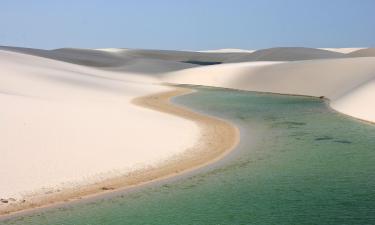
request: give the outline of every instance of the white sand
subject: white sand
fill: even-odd
[[[163,79],[167,82],[213,86],[255,91],[307,95],[320,97],[325,96],[331,100],[331,106],[335,109],[343,113],[362,119],[375,122],[375,104],[370,100],[375,98],[375,91],[373,81],[375,77],[375,57],[367,57],[365,58],[326,59],[292,62],[254,62],[214,65],[183,70],[165,75]]]
[[[319,49],[331,51],[342,53],[346,54],[349,53],[362,49],[365,49],[363,48],[319,48]]]
[[[375,98],[375,76],[372,80],[365,82],[359,86],[349,91],[345,94],[336,100],[331,103],[331,106],[338,111],[351,116],[369,121],[375,122],[375,106],[374,102]]]
[[[123,48],[100,48],[98,49],[94,49],[96,50],[105,51],[103,52],[118,53],[123,52],[129,49]]]
[[[194,144],[199,135],[199,130],[195,123],[181,118],[138,107],[129,102],[135,97],[165,91],[169,88],[144,83],[153,83],[155,79],[138,75],[113,73],[28,55],[4,51],[0,51],[0,100],[1,106],[0,117],[1,155],[0,186],[0,198],[18,197],[22,194],[38,191],[42,187],[58,187],[63,183],[76,183],[95,180],[110,175],[116,175],[145,166],[152,165],[180,153]]]
[[[200,52],[215,53],[251,53],[255,51],[255,50],[238,49],[232,48],[226,48],[224,49],[208,50],[201,50],[196,52]]]

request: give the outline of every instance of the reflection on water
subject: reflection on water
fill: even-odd
[[[198,88],[199,92],[186,96],[175,98],[176,102],[198,111],[224,118],[238,125],[241,129],[241,143],[233,156],[216,167],[191,177],[159,186],[150,187],[138,192],[126,194],[109,199],[83,204],[18,218],[4,223],[11,224],[206,224],[375,224],[375,126],[363,123],[333,112],[320,100],[312,98],[274,95],[206,88]]]

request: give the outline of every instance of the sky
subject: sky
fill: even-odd
[[[109,47],[155,49],[196,50],[229,48],[256,49],[285,46],[314,47],[375,47],[375,0],[86,0],[0,0],[0,45],[50,49],[65,47],[92,48],[105,48]]]

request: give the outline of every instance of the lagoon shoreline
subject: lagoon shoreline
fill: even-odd
[[[152,183],[180,175],[204,167],[221,159],[229,153],[238,145],[240,137],[240,133],[238,128],[232,124],[223,120],[213,117],[194,112],[184,107],[178,106],[171,102],[172,98],[192,93],[193,90],[186,88],[174,87],[174,90],[135,98],[132,100],[132,104],[145,108],[174,115],[194,122],[199,126],[201,134],[199,139],[195,145],[191,148],[187,149],[182,153],[155,166],[135,171],[124,176],[108,178],[102,181],[77,187],[68,188],[56,192],[34,196],[30,200],[23,202],[12,203],[0,209],[0,221],[7,220],[22,215],[30,214],[37,211],[66,205],[75,202],[93,198],[105,194],[125,191],[131,188],[137,188]]]

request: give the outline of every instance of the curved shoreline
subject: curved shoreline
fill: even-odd
[[[142,107],[166,113],[186,119],[195,122],[200,128],[200,137],[196,144],[191,148],[187,149],[182,153],[175,157],[167,160],[159,165],[135,171],[121,177],[109,178],[103,181],[78,187],[67,188],[60,191],[42,195],[33,196],[25,202],[12,203],[4,208],[0,209],[0,221],[12,218],[22,214],[32,213],[39,210],[56,207],[83,199],[89,199],[107,193],[124,191],[131,188],[136,188],[151,183],[186,173],[206,166],[219,160],[229,153],[236,147],[239,142],[239,129],[230,123],[214,117],[194,112],[186,108],[171,103],[171,98],[191,93],[193,90],[185,88],[175,87],[174,90],[136,98],[132,100],[132,104]]]
[[[360,122],[368,124],[375,125],[375,121],[368,120],[353,116],[349,114],[344,113],[338,110],[331,106],[331,102],[332,100],[327,97],[323,96],[317,96],[300,94],[282,93],[277,92],[261,91],[257,91],[240,89],[224,87],[214,86],[210,86],[191,84],[177,84],[165,82],[162,84],[176,86],[182,85],[186,87],[193,87],[195,86],[200,87],[217,88],[231,90],[242,92],[249,92],[263,94],[271,94],[285,96],[305,97],[323,100],[329,108],[336,113],[340,114],[340,115],[348,117],[348,118],[356,120]]]

